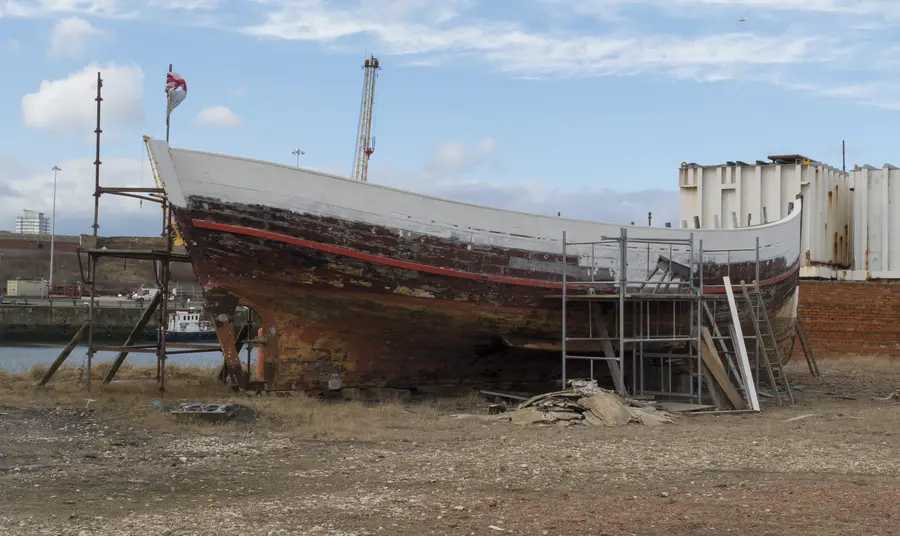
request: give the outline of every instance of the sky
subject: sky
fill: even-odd
[[[143,0],[0,0],[0,229],[11,230],[21,209],[52,211],[53,166],[60,166],[57,185],[57,233],[90,233],[93,211],[95,94],[97,72],[103,77],[101,181],[104,186],[152,186],[142,135],[165,138],[165,79],[169,63],[188,83],[187,99],[172,113],[171,145],[296,165],[292,150],[303,149],[300,166],[351,176],[363,81],[362,63],[370,53],[380,58],[369,181],[443,197],[519,210],[614,222],[644,221],[652,211],[654,226],[669,221],[678,226],[678,168],[683,161],[705,164],[764,159],[771,154],[797,153],[841,167],[841,140],[847,143],[847,165],[900,163],[896,139],[900,101],[900,2],[893,0]],[[100,235],[157,234],[160,226],[158,205],[103,195],[100,210]]]

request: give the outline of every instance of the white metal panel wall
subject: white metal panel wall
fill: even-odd
[[[854,250],[854,279],[900,279],[900,217],[896,213],[896,207],[900,205],[900,170],[887,166],[882,169],[865,169],[854,170],[851,174],[855,187]]]
[[[853,203],[849,175],[829,165],[808,164],[738,166],[698,166],[682,167],[679,171],[681,225],[693,228],[695,216],[700,216],[700,228],[734,228],[736,223],[740,227],[776,221],[787,216],[790,204],[802,192],[805,202],[801,243],[803,266],[820,265],[849,268],[853,259],[851,225],[853,214]]]

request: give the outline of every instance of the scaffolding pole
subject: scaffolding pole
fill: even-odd
[[[616,237],[603,237],[591,242],[572,242],[565,232],[562,237],[562,322],[561,360],[563,389],[573,377],[572,360],[589,361],[589,378],[594,379],[594,361],[607,361],[616,391],[625,394],[668,397],[703,404],[710,395],[718,407],[725,405],[717,378],[711,375],[705,361],[716,356],[705,356],[704,328],[715,333],[724,359],[728,360],[727,374],[735,370],[727,352],[728,329],[719,328],[715,306],[722,297],[715,280],[710,281],[709,274],[721,274],[723,263],[729,275],[734,262],[733,253],[740,252],[745,263],[752,256],[757,281],[760,273],[760,245],[757,238],[754,248],[708,250],[694,232],[684,239],[632,236],[624,226]],[[641,265],[647,251],[660,253],[655,267],[648,259],[646,278],[641,279],[629,271],[629,255]],[[573,342],[585,343],[589,350],[575,356],[571,351]],[[631,378],[625,382],[625,356],[631,359]],[[613,258],[615,270],[597,278]],[[568,261],[573,254],[583,262],[574,266]],[[684,260],[678,263],[672,256],[677,250]],[[732,378],[728,381],[734,380],[738,389],[743,390],[739,377]],[[579,313],[578,306],[586,302],[588,309]],[[615,326],[615,334],[605,329],[606,325]]]
[[[164,391],[166,387],[165,363],[168,355],[193,353],[207,351],[222,351],[222,345],[204,347],[188,345],[167,345],[166,328],[168,324],[168,297],[171,286],[171,262],[191,262],[186,252],[175,252],[174,243],[177,233],[170,216],[171,212],[165,190],[159,182],[155,188],[133,187],[105,187],[101,185],[100,160],[101,146],[102,76],[98,71],[96,100],[97,106],[96,117],[95,178],[93,232],[92,237],[83,236],[77,251],[82,282],[88,287],[89,297],[87,319],[39,381],[38,386],[46,385],[82,339],[87,338],[86,371],[82,371],[82,378],[88,391],[92,388],[92,378],[93,358],[97,351],[114,351],[119,353],[102,383],[108,384],[115,376],[130,352],[147,353],[151,352],[157,355],[157,379],[159,391]],[[96,345],[95,329],[97,325],[97,265],[103,257],[140,260],[153,262],[157,286],[157,294],[137,322],[123,346],[104,346]],[[103,243],[110,239],[98,237],[100,197],[104,194],[140,199],[160,203],[162,208],[162,235],[165,245],[161,248],[132,248]],[[159,325],[154,345],[135,344],[155,312],[159,312]],[[82,255],[87,256],[87,271],[83,264]],[[84,241],[92,239],[90,247],[84,247]],[[144,137],[145,143],[150,139]]]

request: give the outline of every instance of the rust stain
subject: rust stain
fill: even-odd
[[[833,258],[834,262],[837,262],[838,252],[838,235],[836,231],[833,235]]]
[[[439,267],[557,282],[562,274],[548,269],[551,263],[562,264],[562,255],[483,246],[310,215],[304,215],[268,208],[227,205],[208,199],[191,201],[192,213],[175,212],[187,240],[197,245],[190,249],[195,271],[204,283],[208,297],[217,295],[220,310],[239,302],[250,307],[262,317],[265,335],[265,379],[269,388],[323,389],[338,382],[343,386],[374,387],[405,387],[452,383],[484,384],[504,381],[541,382],[559,375],[559,363],[543,352],[504,347],[501,337],[508,336],[558,342],[561,328],[561,301],[545,297],[549,289],[451,277],[388,266],[274,241],[191,227],[191,217],[256,228]],[[707,285],[727,274],[736,280],[753,281],[757,275],[754,261],[729,265],[708,265],[702,274]],[[772,314],[791,298],[799,277],[797,272],[763,290]],[[781,258],[762,262],[759,275],[764,280],[786,273],[797,263]],[[571,336],[586,336],[588,322],[585,304],[575,304],[566,314],[586,331]],[[578,258],[573,255],[564,260],[575,268]],[[633,328],[630,317],[626,329]]]

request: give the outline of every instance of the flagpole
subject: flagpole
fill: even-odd
[[[168,107],[168,97],[167,100],[167,104],[166,127],[166,140],[168,145],[170,134],[170,111]],[[173,68],[173,64],[169,64],[168,72],[172,72]]]

